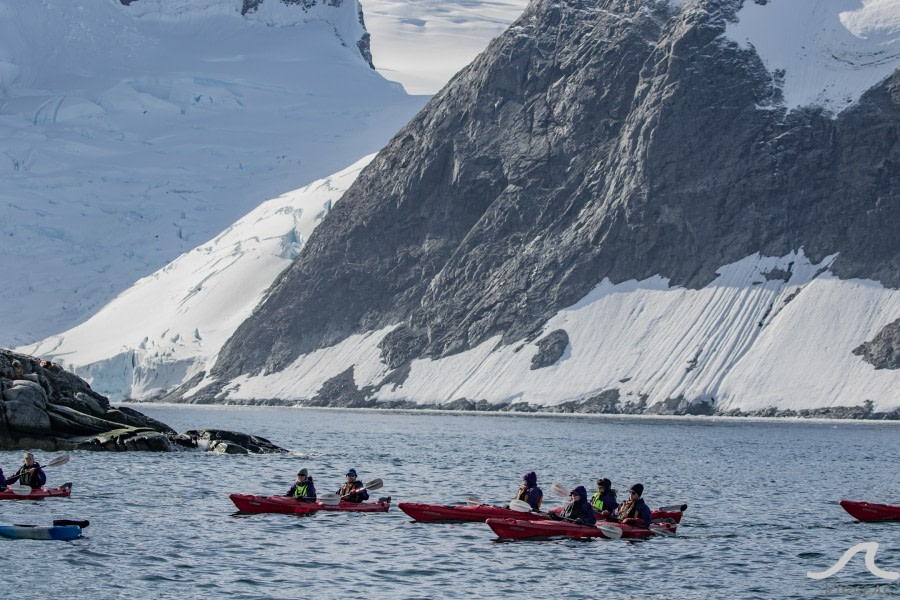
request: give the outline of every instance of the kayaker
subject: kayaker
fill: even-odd
[[[308,469],[302,468],[298,471],[296,481],[288,491],[286,496],[291,497],[304,502],[315,502],[316,498],[316,492],[312,477],[308,477]]]
[[[2,468],[0,468],[0,491],[4,491],[7,489],[6,485],[6,481]]]
[[[351,467],[346,474],[346,481],[339,489],[337,493],[341,496],[342,501],[356,503],[360,503],[369,498],[368,493],[362,482],[357,480],[357,473],[355,469]]]
[[[33,453],[27,451],[24,456],[24,463],[13,476],[6,480],[7,485],[17,481],[22,485],[31,487],[35,489],[41,488],[46,482],[46,475],[39,464],[35,461]]]
[[[587,499],[587,493],[584,486],[578,486],[570,491],[570,501],[565,507],[560,515],[561,519],[581,524],[594,526],[596,523],[596,516],[594,511]],[[553,513],[550,513],[552,518]]]
[[[642,498],[644,487],[642,484],[638,483],[631,487],[629,491],[630,495],[629,499],[620,504],[613,516],[613,519],[620,522],[638,525],[642,527],[649,528],[651,521],[651,512],[649,508]]]
[[[533,510],[539,510],[542,502],[543,493],[541,488],[537,487],[537,477],[535,471],[529,471],[523,475],[523,484],[519,489],[516,496],[517,500],[525,501],[531,506]]]
[[[607,478],[602,478],[597,480],[597,492],[594,493],[591,500],[591,504],[595,511],[604,517],[607,517],[615,512],[618,505],[616,498],[616,490],[611,488],[611,481]]]

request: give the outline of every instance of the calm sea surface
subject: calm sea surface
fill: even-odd
[[[900,583],[877,578],[866,569],[861,553],[831,579],[813,580],[805,573],[830,568],[849,547],[865,541],[878,541],[877,566],[900,572],[900,523],[859,524],[836,504],[843,498],[900,504],[900,427],[894,424],[446,414],[265,408],[140,405],[135,408],[182,431],[194,428],[226,428],[260,435],[292,451],[284,456],[224,456],[197,452],[120,454],[75,452],[69,464],[48,471],[49,485],[74,481],[72,498],[0,503],[0,523],[50,524],[53,518],[90,519],[84,538],[72,542],[0,541],[0,566],[8,597],[143,598],[555,598],[809,598],[900,597]],[[649,505],[689,504],[676,538],[657,537],[642,542],[565,540],[500,542],[485,524],[416,524],[395,507],[387,514],[236,515],[228,493],[283,494],[301,466],[309,469],[320,491],[336,491],[348,467],[355,467],[364,481],[382,477],[385,487],[373,494],[397,500],[460,504],[470,495],[494,504],[509,501],[525,471],[536,470],[549,507],[559,502],[549,492],[551,482],[589,487],[598,476],[609,476],[622,499],[631,483],[642,482]],[[20,464],[21,453],[1,452],[0,464],[8,474]],[[55,454],[38,452],[38,460],[45,463]]]

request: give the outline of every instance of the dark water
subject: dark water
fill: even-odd
[[[858,524],[836,504],[841,498],[900,503],[900,427],[883,424],[501,416],[262,408],[142,406],[136,408],[177,428],[221,427],[259,434],[294,452],[275,457],[213,455],[202,453],[72,453],[70,464],[48,471],[49,483],[75,482],[72,498],[0,503],[0,522],[47,524],[54,518],[90,519],[85,538],[72,542],[0,541],[0,567],[11,594],[85,598],[441,598],[478,597],[739,598],[900,597],[900,584],[875,577],[866,569],[861,553],[831,579],[816,581],[805,573],[828,569],[850,547],[866,540],[880,543],[875,563],[881,568],[900,572],[900,523]],[[347,467],[356,467],[363,481],[382,477],[386,486],[374,495],[390,495],[397,501],[461,503],[471,494],[496,503],[508,502],[525,470],[536,470],[551,507],[550,482],[590,485],[599,476],[610,476],[622,499],[631,483],[642,481],[649,505],[690,504],[676,538],[654,538],[643,542],[570,540],[499,542],[485,524],[416,524],[396,508],[385,514],[322,514],[306,517],[279,515],[235,516],[228,493],[284,494],[300,466],[308,467],[321,491],[335,491]],[[8,473],[20,463],[20,453],[3,452],[0,463]],[[38,453],[44,463],[54,455]]]

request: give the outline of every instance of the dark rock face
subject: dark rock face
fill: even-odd
[[[900,319],[897,320],[884,327],[871,341],[863,343],[851,352],[855,355],[862,356],[864,361],[872,365],[877,369],[900,369]]]
[[[224,347],[212,375],[221,381],[261,369],[277,372],[300,355],[338,343],[350,335],[400,323],[403,331],[382,342],[382,354],[395,366],[417,357],[440,357],[466,350],[498,334],[505,343],[536,336],[548,318],[580,298],[606,276],[614,283],[660,274],[678,285],[698,288],[713,280],[717,268],[755,253],[778,257],[802,247],[813,262],[839,252],[832,269],[838,276],[875,279],[890,287],[900,286],[900,143],[900,71],[866,93],[858,103],[835,118],[816,108],[789,111],[777,107],[781,92],[756,55],[721,36],[742,0],[709,0],[674,17],[668,3],[639,0],[539,0],[532,3],[520,19],[425,107],[375,158],[313,234],[299,257],[270,287],[265,300]]]
[[[538,352],[532,359],[531,370],[543,368],[555,364],[563,355],[570,342],[568,335],[564,329],[552,331],[538,342]]]
[[[284,451],[265,439],[239,433],[207,430],[179,435],[169,426],[128,407],[112,407],[106,397],[93,391],[85,381],[63,369],[57,364],[0,349],[0,450],[40,448],[46,450],[78,449],[116,451],[136,450],[153,451],[175,450],[178,446],[189,447],[204,446],[215,452],[241,453],[267,453]],[[230,443],[228,449],[218,449],[217,443]]]

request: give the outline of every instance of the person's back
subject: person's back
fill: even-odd
[[[523,484],[517,492],[516,499],[527,502],[531,506],[533,510],[539,510],[542,502],[543,494],[541,489],[537,485],[537,477],[535,472],[529,471],[523,475]]]

